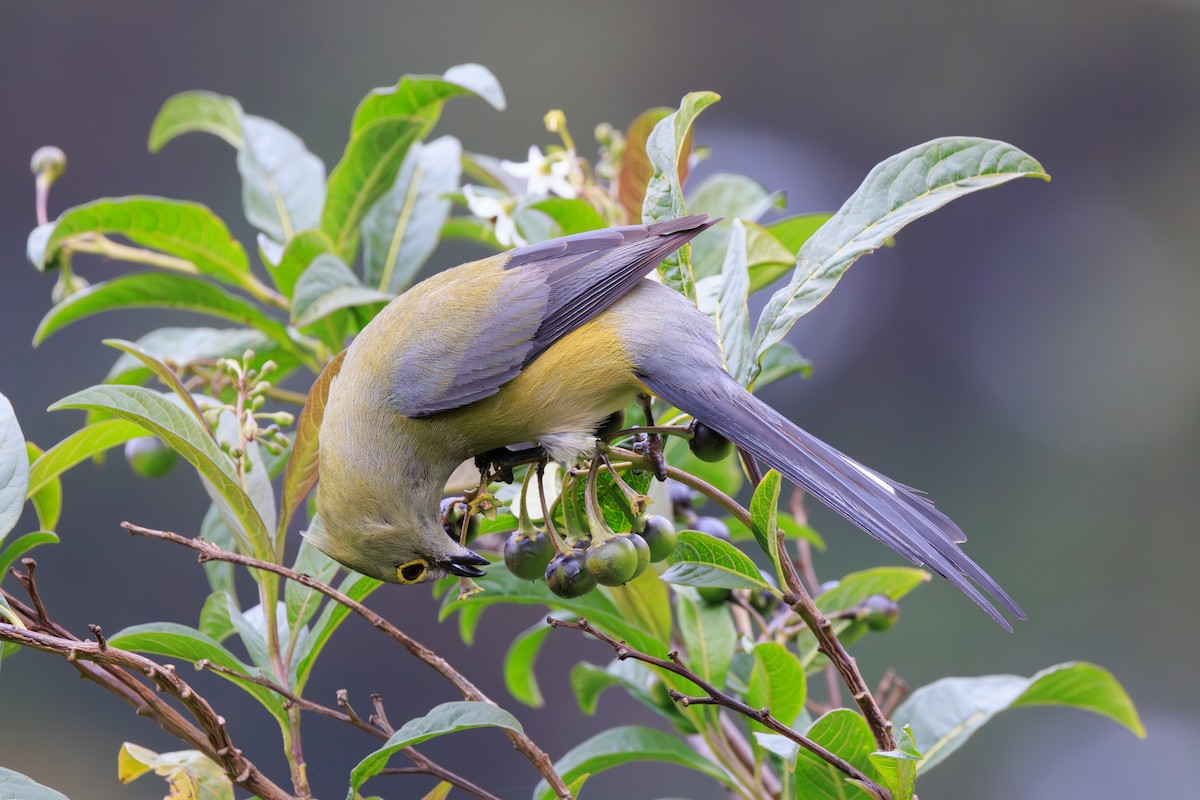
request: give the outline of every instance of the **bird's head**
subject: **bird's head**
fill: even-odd
[[[388,519],[347,509],[340,509],[322,503],[318,492],[318,513],[303,536],[324,553],[348,568],[386,582],[406,585],[424,583],[450,575],[465,577],[480,577],[490,562],[448,536],[437,519],[436,511],[426,520],[423,514]]]

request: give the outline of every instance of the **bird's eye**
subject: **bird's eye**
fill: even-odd
[[[397,567],[396,572],[399,579],[402,583],[415,583],[420,581],[424,576],[427,570],[427,562],[422,559],[415,559]]]

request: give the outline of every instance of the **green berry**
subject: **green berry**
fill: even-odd
[[[619,586],[633,578],[638,564],[638,555],[636,547],[626,536],[613,536],[588,548],[586,556],[586,568],[598,584],[608,586]]]
[[[524,580],[535,580],[544,576],[547,567],[554,554],[554,548],[546,532],[540,529],[533,537],[517,533],[511,534],[504,546],[504,563],[513,575]]]
[[[892,627],[898,619],[900,614],[900,607],[892,598],[881,594],[877,594],[867,597],[859,606],[859,618],[864,620],[869,628],[873,631],[883,631]]]
[[[642,574],[647,568],[651,560],[651,552],[648,545],[643,536],[636,533],[631,533],[625,536],[634,544],[637,555],[637,565],[633,577],[635,578]]]
[[[697,591],[702,601],[707,604],[712,605],[718,605],[727,601],[731,594],[731,590],[723,587],[697,587]]]
[[[161,440],[152,436],[133,438],[126,442],[124,450],[127,462],[136,474],[148,478],[160,478],[171,472],[177,460],[177,454]]]
[[[692,436],[689,442],[689,447],[692,453],[701,460],[708,462],[716,462],[724,459],[733,451],[732,443],[726,438],[697,419],[692,425]]]
[[[585,566],[586,559],[578,553],[556,554],[548,564],[544,576],[548,587],[556,595],[567,599],[579,597],[593,590],[597,583]]]
[[[658,562],[668,558],[674,550],[678,537],[676,530],[672,522],[663,516],[653,515],[646,518],[644,527],[640,534],[649,547],[651,561]]]

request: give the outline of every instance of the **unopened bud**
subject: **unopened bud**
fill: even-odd
[[[60,148],[53,146],[44,146],[37,149],[31,159],[31,170],[39,179],[47,184],[52,184],[66,169],[66,155]]]
[[[565,113],[559,109],[552,109],[545,114],[544,119],[544,123],[545,127],[548,132],[555,133],[565,128]]]

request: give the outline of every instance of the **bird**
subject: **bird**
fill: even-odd
[[[921,494],[861,464],[808,433],[746,390],[727,372],[715,324],[682,293],[646,276],[664,259],[719,220],[704,214],[644,224],[605,228],[520,247],[435,274],[393,299],[352,341],[330,389],[319,433],[317,511],[320,522],[305,533],[313,545],[348,568],[390,583],[419,584],[449,575],[480,577],[489,561],[448,536],[441,523],[440,499],[448,477],[463,461],[519,443],[533,443],[549,459],[567,462],[595,450],[598,425],[639,397],[654,396],[691,415],[910,561],[945,577],[1005,629],[1013,630],[993,600],[1021,620],[1026,615],[1012,598],[958,546],[967,539],[959,527]]]

